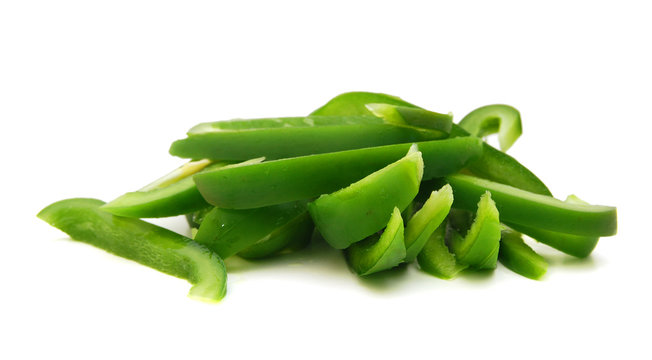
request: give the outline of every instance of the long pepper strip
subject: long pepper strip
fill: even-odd
[[[443,279],[452,279],[460,272],[469,266],[457,262],[454,254],[450,252],[445,242],[447,225],[445,221],[433,232],[417,257],[417,262],[422,270],[430,274]]]
[[[127,193],[104,205],[102,209],[115,215],[139,218],[153,218],[174,216],[193,212],[209,206],[198,191],[191,175],[202,171],[215,170],[228,164],[226,163],[216,163],[211,165],[210,161],[206,159],[187,163],[177,169],[137,191]]]
[[[385,104],[380,103],[375,104],[365,104],[366,108],[376,116],[384,120],[389,123],[424,128],[440,131],[449,135],[452,125],[452,114],[443,114],[430,111],[423,109],[412,107]]]
[[[453,200],[453,195],[452,188],[448,184],[437,191],[433,191],[428,199],[424,204],[419,211],[416,212],[408,222],[405,231],[406,262],[410,262],[414,260],[430,237],[432,233],[443,222],[450,210]]]
[[[263,156],[268,160],[339,151],[375,146],[422,141],[445,138],[449,133],[438,130],[420,128],[407,125],[387,123],[378,118],[371,116],[347,117],[349,116],[326,117],[326,121],[317,115],[303,118],[282,118],[279,121],[288,126],[248,129],[236,128],[224,128],[224,122],[219,122],[199,125],[191,130],[187,138],[174,142],[169,150],[172,155],[187,158],[202,158],[226,160],[243,160]],[[253,119],[261,121],[269,119]],[[343,123],[338,125],[337,120]]]
[[[617,224],[616,208],[612,207],[571,203],[561,201],[548,196],[539,195],[510,186],[475,177],[457,174],[446,178],[453,188],[455,199],[454,206],[469,210],[473,210],[475,206],[475,200],[486,191],[490,191],[503,221],[546,230],[584,236],[608,236],[616,234]]]
[[[398,265],[404,260],[406,252],[404,241],[404,228],[403,221],[399,209],[395,207],[385,229],[381,235],[375,234],[364,240],[353,244],[346,251],[348,261],[352,269],[359,275],[364,276],[392,268]]]
[[[499,260],[504,266],[513,271],[528,278],[536,280],[540,279],[546,273],[548,264],[544,258],[538,254],[523,241],[520,233],[508,229],[502,231],[499,252]]]
[[[76,198],[64,200],[51,204],[39,213],[38,217],[70,235],[72,239],[89,244],[171,275],[186,279],[193,285],[189,293],[190,297],[206,301],[219,301],[226,293],[226,272],[222,259],[216,254],[184,236],[141,220],[116,216],[100,209],[104,202],[94,199]]]
[[[497,104],[480,107],[474,110],[467,115],[460,121],[458,125],[467,131],[473,136],[484,137],[491,134],[498,133],[499,144],[502,151],[507,151],[522,134],[522,127],[520,113],[514,108],[508,105]]]
[[[463,239],[459,238],[451,242],[451,248],[456,257],[459,262],[470,266],[477,269],[495,269],[499,250],[499,245],[501,233],[501,228],[498,211],[490,193],[486,192],[480,196],[480,200],[477,204],[477,209],[476,216],[470,228]],[[454,195],[457,196],[457,190]]]
[[[212,250],[225,259],[258,243],[264,242],[275,236],[284,226],[307,213],[306,202],[293,202],[260,208],[243,210],[224,209],[216,207],[205,216],[195,236],[194,240]]]
[[[423,162],[421,154],[413,144],[406,156],[376,172],[334,193],[321,196],[307,205],[316,227],[327,242],[336,249],[343,249],[365,238],[382,229],[387,223],[395,206],[401,211],[406,208],[417,194],[423,174]]]
[[[550,191],[540,179],[515,159],[483,142],[482,156],[476,160],[469,163],[467,169],[478,176],[536,193],[547,195],[551,195]],[[338,95],[323,106],[314,111],[311,115],[368,115],[373,114],[365,105],[379,103],[416,108],[420,108],[395,96],[378,93],[362,92],[351,92]],[[452,125],[450,137],[469,137],[469,133],[457,124]]]
[[[331,193],[349,185],[401,158],[408,150],[411,144],[398,144],[379,147],[368,148],[270,161],[252,165],[231,166],[209,172],[205,172],[195,175],[194,179],[200,192],[209,203],[223,208],[246,209],[266,206],[298,200],[314,198],[322,194]],[[479,138],[464,138],[440,140],[417,143],[424,160],[424,179],[440,177],[457,172],[470,161],[481,156],[482,142]]]
[[[580,258],[584,258],[590,255],[598,243],[599,237],[593,236],[585,236],[573,235],[550,231],[542,229],[524,226],[516,224],[506,223],[512,228],[540,242],[570,255]],[[588,203],[583,201],[575,196],[570,194],[565,201],[569,203],[583,204],[588,205]]]

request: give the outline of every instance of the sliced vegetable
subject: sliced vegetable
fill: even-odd
[[[499,259],[502,264],[509,269],[519,274],[534,280],[538,280],[546,273],[548,264],[544,258],[532,250],[523,240],[520,233],[508,229],[502,230],[499,254]]]
[[[459,122],[459,126],[469,132],[472,136],[483,137],[491,134],[498,133],[499,144],[502,151],[507,151],[522,134],[522,127],[520,113],[514,108],[508,105],[495,104],[481,107],[474,110],[467,115]]]
[[[316,197],[320,195],[336,191],[353,183],[399,159],[408,151],[410,144],[392,145],[276,160],[253,165],[230,166],[214,171],[197,174],[194,179],[200,192],[208,202],[219,207],[239,209],[254,208]],[[424,179],[444,176],[458,171],[470,161],[480,156],[482,141],[476,138],[458,138],[417,143],[425,164]]]
[[[405,157],[366,177],[336,192],[322,196],[307,205],[316,227],[327,242],[336,249],[343,249],[365,238],[382,229],[387,223],[395,206],[402,211],[407,207],[417,194],[423,174],[423,158],[414,144]]]
[[[449,212],[453,201],[453,195],[451,185],[446,185],[439,190],[431,192],[431,195],[420,210],[416,212],[407,224],[405,231],[406,262],[410,262],[414,260],[430,237],[433,232],[437,229],[444,220]]]
[[[469,266],[457,262],[454,254],[450,252],[446,244],[446,231],[447,225],[445,221],[433,232],[417,257],[417,262],[422,270],[430,274],[443,279],[452,279],[460,272]],[[461,237],[456,232],[454,236]]]
[[[457,259],[460,263],[465,264],[477,269],[495,269],[499,250],[501,228],[499,214],[490,192],[487,191],[480,196],[480,200],[477,204],[477,209],[476,216],[469,230],[463,238],[453,238],[451,242],[451,248]]]
[[[616,208],[612,207],[563,202],[551,197],[536,194],[506,185],[475,177],[457,174],[446,178],[453,188],[455,199],[454,206],[469,210],[474,208],[474,200],[485,192],[490,191],[503,221],[515,224],[569,234],[587,236],[610,236],[616,233],[617,223]]]
[[[483,142],[482,156],[468,164],[467,169],[478,176],[536,193],[547,195],[552,195],[543,182],[530,171],[513,158]],[[326,104],[313,112],[312,115],[371,115],[371,111],[367,109],[366,104],[379,103],[416,108],[418,107],[397,97],[380,93],[360,92],[351,92],[339,95],[332,99]],[[460,126],[453,124],[450,134],[451,137],[467,137],[471,135]]]
[[[298,250],[306,246],[309,242],[314,229],[314,226],[308,212],[306,211],[272,232],[266,240],[255,244],[237,253],[237,255],[243,258],[250,259],[256,259],[268,257],[276,254]]]
[[[219,256],[201,245],[179,234],[140,220],[115,216],[99,208],[105,203],[97,199],[75,198],[56,202],[43,209],[37,216],[51,225],[67,233],[72,239],[90,244],[114,254],[140,263],[171,275],[186,279],[193,284],[189,294],[190,297],[206,301],[219,301],[226,293],[226,273],[224,265]]]
[[[102,209],[116,215],[138,218],[153,218],[174,216],[192,212],[209,206],[198,191],[192,179],[193,174],[206,170],[212,170],[220,168],[228,164],[222,162],[213,164],[208,160],[200,160],[187,163],[177,169],[135,192],[129,192],[104,205]]]
[[[287,231],[294,226],[293,221],[300,221],[305,218],[307,211],[305,202],[294,202],[261,208],[242,210],[224,209],[216,207],[205,216],[194,239],[194,240],[215,252],[225,259],[256,244],[264,243],[274,238],[267,246],[272,247],[278,246],[277,250],[283,247],[277,243],[289,242]]]
[[[365,107],[376,116],[384,120],[389,123],[398,125],[413,126],[435,130],[441,132],[443,136],[447,136],[450,132],[452,125],[452,114],[442,114],[418,108],[405,106],[392,105],[379,103],[373,104],[366,104]]]
[[[404,241],[404,231],[403,220],[399,209],[395,207],[385,229],[381,235],[375,234],[364,240],[353,244],[346,251],[348,261],[352,269],[359,275],[363,276],[368,275],[392,268],[398,265],[404,260],[406,252]]]

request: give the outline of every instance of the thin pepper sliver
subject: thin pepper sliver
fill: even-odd
[[[448,280],[453,278],[460,272],[469,266],[458,263],[453,253],[451,253],[446,244],[446,235],[447,223],[444,222],[433,232],[417,257],[417,262],[421,270],[440,278]],[[461,237],[456,232],[454,236]]]
[[[501,242],[499,252],[499,260],[504,266],[517,273],[531,279],[538,280],[546,273],[548,264],[544,258],[538,254],[524,242],[521,236],[518,232],[507,229],[502,231],[501,236]]]
[[[72,239],[92,245],[114,254],[137,262],[168,274],[188,280],[193,286],[188,294],[192,298],[210,302],[216,302],[223,298],[226,292],[226,272],[224,264],[220,257],[205,247],[177,233],[137,219],[116,216],[100,209],[104,202],[95,199],[75,198],[60,201],[47,206],[37,216],[51,225],[67,233]]]
[[[483,137],[497,132],[501,151],[507,151],[522,134],[522,125],[519,111],[508,105],[496,104],[481,107],[474,110],[468,114],[459,122],[459,126],[469,132],[472,136]]]
[[[396,144],[383,146],[269,161],[245,166],[231,166],[195,175],[194,180],[199,191],[209,203],[224,208],[242,209],[262,207],[293,201],[314,198],[320,195],[336,191],[353,183],[403,157],[411,144]],[[456,173],[472,160],[481,156],[482,142],[479,138],[464,138],[437,140],[417,143],[423,157],[424,165],[424,180]]]
[[[388,222],[395,206],[401,211],[405,209],[418,193],[419,185],[423,175],[423,158],[414,144],[405,156],[399,160],[342,189],[330,194],[323,195],[314,201],[308,204],[308,209],[316,227],[327,242],[336,249],[344,249],[382,229]]]

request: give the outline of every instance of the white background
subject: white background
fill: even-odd
[[[652,64],[650,11],[644,1],[448,2],[376,1],[268,2],[140,1],[8,1],[0,2],[0,104],[2,171],[0,265],[0,358],[257,358],[409,357],[556,358],[587,357],[650,358],[650,322],[650,188],[649,183]],[[223,119],[307,114],[338,93],[354,90],[386,92],[438,112],[453,111],[457,120],[476,107],[496,102],[512,104],[522,112],[525,133],[509,152],[539,175],[559,198],[574,193],[592,203],[619,206],[619,235],[601,240],[592,258],[581,262],[539,246],[551,265],[543,282],[531,281],[499,267],[492,276],[463,276],[453,281],[438,280],[412,268],[374,282],[363,282],[350,273],[338,252],[318,245],[296,255],[258,263],[228,260],[228,294],[220,305],[208,305],[186,298],[190,284],[69,239],[34,216],[46,204],[68,197],[95,197],[108,200],[141,186],[184,162],[167,154],[169,144],[197,122]],[[182,218],[157,221],[179,232],[188,231]]]

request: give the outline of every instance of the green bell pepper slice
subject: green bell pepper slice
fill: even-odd
[[[421,270],[442,279],[450,280],[457,276],[457,274],[467,268],[467,265],[461,264],[457,261],[454,254],[452,254],[446,244],[446,235],[447,223],[443,222],[430,236],[428,240],[417,257],[417,262]],[[457,237],[461,237],[457,232],[453,232],[453,236]],[[460,238],[454,241],[461,241]]]
[[[174,216],[189,213],[204,208],[209,205],[203,198],[197,189],[191,175],[199,172],[217,169],[226,165],[226,163],[212,163],[208,160],[190,161],[171,172],[139,190],[134,192],[129,192],[104,205],[102,209],[115,215],[138,218],[153,218]]]
[[[257,157],[264,157],[268,160],[339,151],[400,143],[414,142],[445,138],[449,134],[439,130],[427,129],[401,124],[388,123],[374,116],[339,116],[331,117],[310,116],[301,118],[281,118],[277,120],[286,126],[274,127],[242,128],[245,126],[232,126],[234,121],[201,124],[190,130],[187,138],[174,142],[170,149],[170,154],[184,158],[202,158],[226,160],[245,160]],[[274,123],[271,119],[236,120],[240,123],[270,121]]]
[[[542,278],[547,271],[548,264],[547,261],[524,242],[520,233],[509,229],[502,230],[499,253],[499,261],[506,267],[514,272],[531,279],[538,280]]]
[[[599,240],[599,237],[593,236],[583,236],[560,233],[511,223],[508,222],[507,225],[520,232],[527,235],[541,243],[545,244],[567,254],[580,258],[584,258],[590,255],[595,248]],[[571,203],[590,205],[572,194],[564,202]]]
[[[360,276],[364,276],[390,269],[397,266],[404,260],[406,253],[404,242],[404,228],[403,221],[400,210],[395,206],[385,229],[381,235],[375,234],[362,241],[353,244],[345,251],[348,262],[353,270]]]
[[[469,210],[474,208],[474,200],[485,192],[490,191],[503,221],[514,224],[551,231],[584,236],[608,236],[616,234],[617,224],[617,213],[615,207],[582,204],[565,202],[546,196],[533,193],[510,186],[471,176],[458,174],[445,177],[453,189],[455,198],[454,206]]]
[[[405,209],[415,197],[419,189],[419,185],[423,175],[423,161],[421,153],[414,144],[403,158],[342,189],[330,194],[323,195],[314,201],[308,204],[308,209],[317,229],[328,243],[336,249],[344,249],[382,229],[387,223],[395,206],[401,211]]]
[[[331,193],[349,185],[401,158],[408,151],[410,144],[391,145],[269,161],[251,165],[228,166],[214,171],[200,173],[194,176],[194,180],[201,194],[209,203],[224,208],[243,209],[261,207],[298,200],[314,198],[322,194]],[[476,138],[458,138],[417,143],[424,160],[424,179],[440,177],[457,172],[469,162],[481,155],[482,141]]]
[[[279,238],[286,238],[286,245],[290,239],[287,231],[293,227],[295,221],[304,220],[307,213],[306,202],[299,201],[260,208],[241,210],[214,208],[205,216],[195,236],[194,240],[210,249],[225,259],[255,245],[274,239],[268,246],[282,242]]]
[[[450,132],[452,125],[452,114],[443,114],[430,111],[423,109],[413,107],[393,105],[380,103],[365,104],[365,106],[371,113],[389,123],[408,126],[414,126],[434,130],[441,131],[443,136],[447,136]]]
[[[503,152],[507,151],[522,134],[522,126],[520,114],[518,110],[508,105],[497,104],[480,107],[474,110],[468,114],[457,124],[473,136],[484,137],[491,134],[498,133],[498,138],[500,147]]]
[[[481,195],[477,207],[476,216],[464,238],[453,238],[451,242],[451,248],[456,257],[459,262],[470,266],[477,269],[495,269],[498,255],[501,231],[501,227],[498,210],[495,203],[492,199],[491,193],[487,191]],[[457,190],[454,195],[457,196]]]
[[[274,231],[270,234],[269,238],[262,242],[253,245],[241,251],[236,254],[240,257],[251,260],[264,258],[280,254],[287,253],[299,250],[305,247],[309,244],[314,228],[313,222],[307,211]]]
[[[99,208],[105,203],[99,200],[84,198],[75,198],[60,201],[47,206],[37,216],[51,225],[67,233],[72,239],[89,244],[171,275],[186,279],[193,285],[189,293],[190,298],[211,302],[217,302],[226,294],[226,271],[222,259],[216,254],[184,236],[141,220],[113,215]]]
[[[417,256],[434,231],[439,227],[449,213],[453,200],[453,195],[452,188],[448,184],[437,191],[433,191],[428,199],[421,208],[412,217],[408,222],[405,231],[406,262],[412,262]]]
[[[483,148],[481,157],[469,163],[467,169],[475,175],[533,192],[545,195],[551,195],[551,193],[542,181],[529,170],[512,157],[483,142]],[[373,114],[366,106],[366,104],[381,103],[406,107],[420,108],[395,96],[378,93],[362,92],[349,92],[337,96],[315,111],[310,115],[368,115]],[[450,137],[469,137],[469,133],[457,124],[453,124],[450,133]]]

